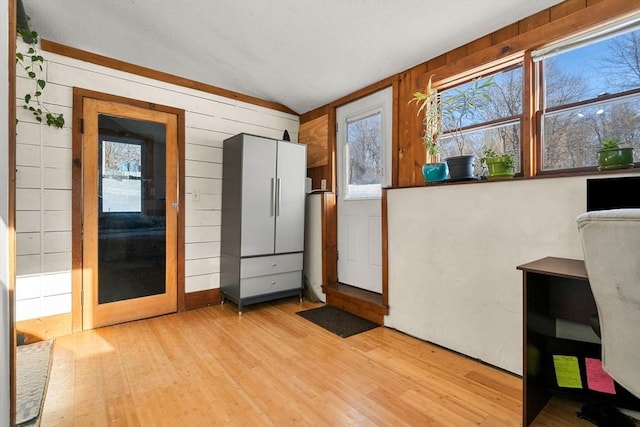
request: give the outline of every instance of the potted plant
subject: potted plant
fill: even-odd
[[[466,120],[473,115],[475,109],[490,99],[488,89],[494,84],[493,77],[483,80],[479,79],[461,89],[456,89],[444,96],[432,87],[432,76],[430,76],[425,92],[414,92],[414,96],[410,102],[414,101],[420,104],[419,113],[425,109],[425,130],[423,142],[428,151],[435,149],[439,154],[439,143],[438,139],[442,134],[443,128],[450,129],[448,133],[455,141],[460,154],[446,158],[450,180],[474,178],[473,167],[476,156],[472,154],[464,154],[464,140],[462,132]]]
[[[488,172],[487,177],[489,179],[507,179],[512,178],[515,174],[515,161],[514,156],[507,154],[499,154],[490,148],[486,148],[480,161],[483,168],[486,167]]]
[[[627,146],[621,146],[619,140],[615,138],[606,138],[602,143],[600,148],[598,151],[598,170],[606,170],[626,168],[634,168],[634,148]]]
[[[426,161],[422,167],[422,173],[426,183],[437,182],[442,182],[447,178],[448,172],[448,168],[446,163],[439,161],[440,152],[438,142],[441,131],[440,97],[438,95],[436,90],[432,88],[432,77],[430,77],[425,92],[415,92],[413,97],[410,102],[415,102],[420,104],[417,114],[420,114],[424,109],[424,125],[423,144],[426,150]]]

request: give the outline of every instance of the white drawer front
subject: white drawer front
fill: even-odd
[[[303,253],[295,253],[293,254],[277,255],[242,259],[240,269],[240,277],[245,278],[282,273],[300,270],[303,268]]]
[[[302,287],[302,271],[293,271],[295,272],[290,272],[265,276],[253,277],[241,279],[240,284],[240,297],[243,298],[291,289]]]

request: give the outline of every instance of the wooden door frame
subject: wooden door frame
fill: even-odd
[[[7,285],[9,342],[9,359],[8,368],[9,379],[8,383],[9,401],[9,412],[8,417],[11,426],[15,425],[16,413],[16,351],[15,292],[16,262],[16,150],[17,139],[16,135],[17,129],[16,116],[16,67],[11,64],[15,64],[16,50],[16,44],[17,4],[16,0],[8,0],[8,38],[7,42],[8,60],[8,78],[7,103],[8,119],[7,124],[8,162],[8,178],[7,189],[8,193],[7,208],[8,217],[6,226],[8,245]]]
[[[173,114],[177,117],[178,172],[177,176],[178,184],[178,201],[180,208],[178,212],[177,227],[177,269],[176,273],[177,289],[177,311],[185,311],[185,172],[185,112],[181,109],[89,90],[73,87],[72,147],[72,326],[72,332],[78,332],[82,330],[83,309],[82,304],[83,270],[83,242],[82,238],[83,204],[83,170],[82,166],[83,156],[82,148],[83,138],[83,98],[90,98]]]
[[[335,192],[336,178],[336,160],[337,138],[336,126],[337,118],[336,112],[337,108],[389,86],[393,86],[392,105],[392,129],[391,188],[396,188],[398,184],[400,121],[399,116],[400,94],[403,83],[401,75],[395,75],[342,98],[326,106],[326,112],[328,119],[328,163],[322,172],[327,181],[327,190],[322,199],[322,234],[323,238],[322,263],[322,283],[325,288],[338,283],[337,270],[337,209]],[[387,188],[383,188],[382,202],[382,304],[388,308],[388,233],[387,210]]]

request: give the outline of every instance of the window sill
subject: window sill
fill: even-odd
[[[619,169],[604,171],[599,171],[595,169],[584,169],[573,171],[551,172],[543,172],[535,176],[527,176],[517,175],[512,178],[506,179],[494,179],[490,180],[486,178],[474,179],[458,181],[450,181],[427,183],[420,185],[415,185],[400,187],[385,187],[385,189],[411,188],[426,187],[456,186],[457,185],[475,185],[489,183],[493,183],[509,181],[517,181],[558,178],[584,176],[608,176],[624,174],[640,174],[640,167],[634,167],[636,168]]]

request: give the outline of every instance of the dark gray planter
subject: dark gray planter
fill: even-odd
[[[474,178],[474,173],[473,175],[474,167],[475,155],[462,155],[445,158],[449,171],[449,176],[451,180],[468,179]]]

